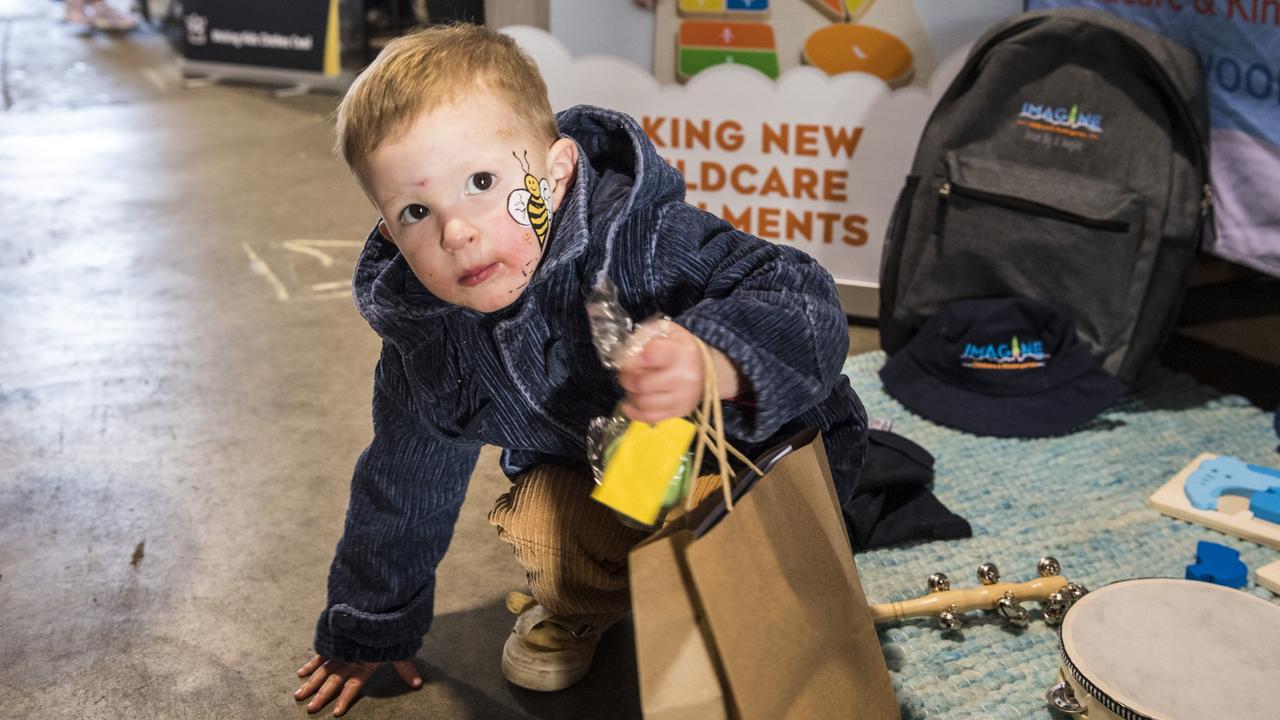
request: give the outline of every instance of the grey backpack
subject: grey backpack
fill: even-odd
[[[1200,67],[1194,54],[1165,37],[1101,11],[1071,9],[1024,13],[1000,23],[976,43],[962,70],[939,101],[924,130],[913,166],[890,219],[880,271],[880,329],[883,348],[896,353],[941,306],[956,299],[1018,295],[1055,302],[1072,316],[1081,337],[1108,371],[1125,381],[1133,381],[1158,352],[1172,330],[1208,211],[1206,99]]]

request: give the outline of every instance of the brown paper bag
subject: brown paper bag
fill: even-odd
[[[641,544],[628,557],[642,707],[649,720],[731,718],[775,720],[785,718],[898,719],[900,715],[882,652],[858,576],[820,437],[810,431],[778,449],[786,454],[769,453],[758,463],[767,474],[753,481],[754,473],[745,473],[734,490],[735,502],[730,512],[718,492]]]

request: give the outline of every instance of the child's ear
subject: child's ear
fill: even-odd
[[[384,219],[379,218],[377,227],[380,234],[389,241],[394,244],[395,242]]]
[[[547,162],[548,173],[552,188],[552,210],[558,209],[572,184],[575,177],[578,157],[578,146],[574,140],[567,138],[561,138],[554,143],[548,151]]]

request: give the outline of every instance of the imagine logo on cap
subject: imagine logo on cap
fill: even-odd
[[[967,343],[960,358],[963,367],[979,369],[1012,370],[1019,370],[1043,367],[1051,356],[1043,350],[1043,342],[1039,340],[1020,342],[1017,336],[1013,336],[1010,342],[981,344]]]

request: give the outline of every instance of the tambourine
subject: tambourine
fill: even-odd
[[[1280,703],[1274,693],[1280,678],[1280,606],[1246,593],[1209,583],[1171,579],[1138,579],[1118,582],[1090,592],[1074,603],[1065,616],[1059,632],[1060,681],[1046,692],[1046,702],[1066,715],[1093,720],[1120,718],[1127,720],[1275,720],[1280,717]]]

